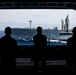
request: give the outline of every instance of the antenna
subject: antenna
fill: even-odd
[[[31,29],[31,24],[32,20],[28,20],[29,23],[30,21],[30,27]]]

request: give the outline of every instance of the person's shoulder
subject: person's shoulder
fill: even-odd
[[[36,35],[34,36],[32,37],[34,38],[38,36]]]
[[[73,39],[73,35],[72,37],[68,38],[69,39]]]
[[[69,41],[73,39],[73,37],[71,37],[66,40]]]
[[[44,34],[43,37],[47,38]]]
[[[4,36],[2,36],[0,39],[1,40],[2,40],[6,37]]]
[[[17,41],[12,37],[10,38],[14,41]]]

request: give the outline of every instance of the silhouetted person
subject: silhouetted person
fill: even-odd
[[[1,57],[1,61],[2,71],[3,73],[7,73],[8,75],[8,72],[13,73],[14,72],[16,63],[15,62],[15,58],[17,46],[16,40],[14,39],[10,36],[12,32],[10,27],[6,27],[5,30],[5,35],[0,39],[0,43],[1,53],[2,54]]]
[[[67,63],[68,67],[72,72],[74,65],[75,67],[74,62],[76,65],[76,27],[74,27],[72,33],[73,31],[73,36],[68,39],[67,42]]]
[[[46,45],[47,47],[47,37],[46,36],[42,34],[42,29],[39,25],[39,27],[37,27],[37,34],[33,37],[33,41],[35,46],[34,56],[35,60],[34,58],[34,64],[37,71],[39,71],[39,61],[41,61],[41,67],[42,71],[45,69],[46,63],[45,50]]]

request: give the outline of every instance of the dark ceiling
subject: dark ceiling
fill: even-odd
[[[33,1],[28,0],[24,1],[26,0],[16,0],[8,1],[10,0],[6,1],[2,1],[4,0],[0,1],[0,9],[76,9],[76,2],[72,1],[74,2],[69,1],[71,2],[67,1],[62,2],[58,1],[54,1],[53,3],[53,0],[51,1],[46,0],[48,1],[43,1],[39,0],[41,1],[37,0],[39,1],[35,0],[37,1],[33,0],[35,1],[31,0]]]

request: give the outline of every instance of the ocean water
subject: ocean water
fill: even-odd
[[[32,45],[33,46],[34,45],[33,40],[27,40],[29,41],[21,40],[17,40],[17,44],[20,45]],[[66,45],[66,43],[59,41],[58,42],[54,41],[55,42],[50,41],[50,43],[48,40],[47,45]]]

